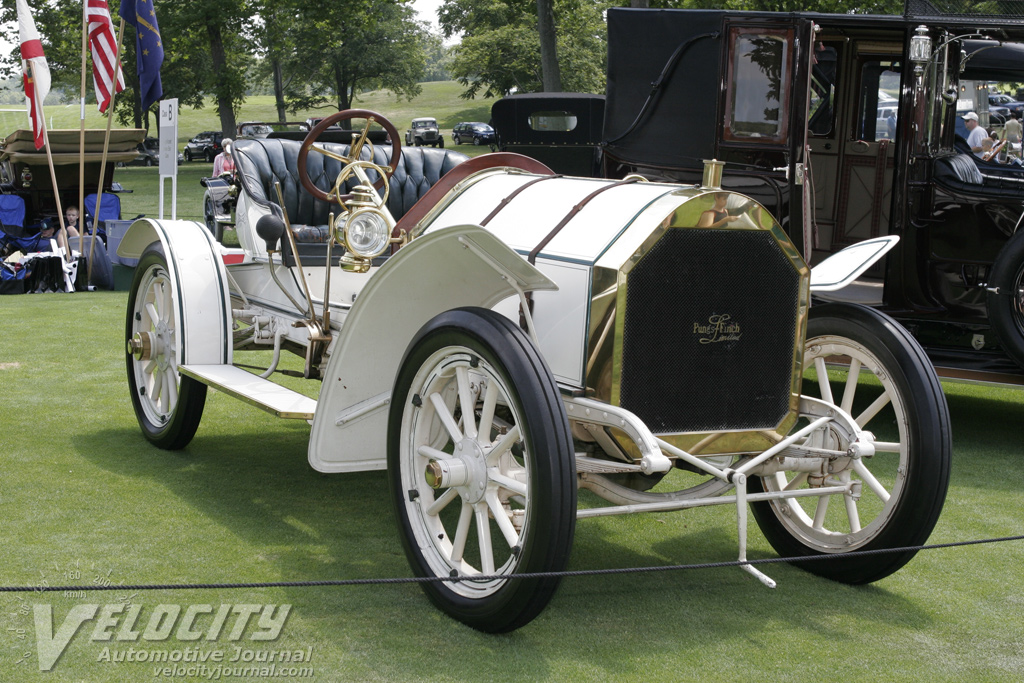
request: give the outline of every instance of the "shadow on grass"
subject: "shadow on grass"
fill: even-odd
[[[386,473],[375,472],[328,476],[317,473],[306,465],[306,430],[299,425],[266,431],[241,432],[228,436],[199,436],[182,452],[165,452],[144,443],[138,434],[110,428],[77,435],[75,447],[95,465],[123,477],[155,481],[217,525],[227,529],[249,553],[274,566],[270,579],[313,580],[410,576],[388,499]],[[581,623],[616,623],[616,628],[594,629],[593,644],[600,649],[623,639],[653,639],[666,649],[689,649],[743,633],[755,641],[762,627],[758,619],[789,620],[791,627],[820,634],[855,610],[861,619],[923,627],[928,617],[913,605],[881,587],[848,587],[779,564],[765,569],[781,582],[773,592],[735,568],[565,578],[552,604],[530,628],[498,638],[499,643],[531,642],[540,633],[576,628]],[[625,568],[735,559],[736,546],[734,518],[726,509],[668,516],[665,523],[651,516],[590,520],[578,524],[570,569]],[[474,641],[491,639],[439,615],[416,586],[317,589],[314,603],[308,588],[285,589],[308,617],[334,618],[345,611],[345,621],[370,620],[378,630],[392,620],[423,620],[443,633]],[[224,580],[259,581],[263,576],[225,576]],[[750,557],[772,557],[772,552],[754,548]]]
[[[76,435],[75,444],[85,458],[105,469],[123,476],[155,480],[185,503],[247,543],[266,550],[265,556],[278,566],[281,574],[297,580],[409,575],[395,532],[384,472],[354,473],[335,478],[313,471],[306,462],[307,426],[282,426],[272,430],[221,435],[199,435],[182,451],[163,451],[148,444],[137,431],[103,430]],[[328,561],[331,567],[328,575],[308,576],[311,554]],[[375,539],[378,553],[351,555],[352,542],[364,543],[369,536]]]

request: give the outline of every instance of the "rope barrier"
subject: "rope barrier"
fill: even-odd
[[[617,568],[527,573],[504,575],[489,575],[426,577],[408,577],[298,581],[227,583],[107,585],[51,586],[0,586],[0,593],[135,590],[195,590],[220,589],[343,586],[434,583],[438,582],[455,583],[464,581],[481,582],[496,580],[521,580],[547,578],[578,577],[694,570],[753,565],[823,561],[855,557],[953,548],[1024,540],[1024,535],[1017,535],[986,539],[848,552],[849,553],[727,561],[628,568]]]

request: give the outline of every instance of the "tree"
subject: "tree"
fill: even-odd
[[[557,42],[553,0],[536,0],[538,20],[538,34],[540,45],[542,84],[545,92],[557,92],[562,90],[562,84],[557,51]]]
[[[449,50],[444,45],[442,38],[439,34],[425,31],[422,37],[425,60],[425,68],[422,80],[428,82],[450,80],[450,71],[451,57]]]
[[[462,34],[462,42],[453,49],[451,74],[466,87],[461,97],[472,98],[481,92],[486,96],[502,96],[514,91],[527,92],[556,89],[584,92],[603,92],[606,49],[603,11],[614,3],[585,0],[553,0],[553,17],[557,20],[556,51],[561,83],[544,81],[536,0],[446,0],[440,11],[440,24],[446,37]]]
[[[421,90],[418,83],[423,74],[426,61],[422,39],[425,30],[414,20],[412,8],[402,2],[391,0],[352,0],[345,4],[303,5],[294,31],[295,51],[292,60],[304,70],[303,82],[292,87],[286,93],[291,110],[326,105],[331,94],[339,110],[351,108],[353,100],[361,90],[384,88],[409,98],[416,96]]]
[[[278,122],[287,121],[287,110],[286,89],[293,79],[305,71],[300,60],[292,59],[296,51],[293,35],[296,25],[298,9],[292,0],[253,0],[252,6],[262,20],[253,26],[253,35],[259,46],[262,58],[256,70],[258,74],[269,78],[275,100]]]

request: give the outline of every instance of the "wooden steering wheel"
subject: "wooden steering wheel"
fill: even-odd
[[[338,112],[325,118],[309,131],[302,143],[297,159],[299,178],[302,185],[312,196],[324,201],[335,202],[342,205],[351,199],[352,195],[348,194],[339,196],[320,189],[310,179],[306,165],[307,155],[323,131],[341,120],[365,119],[366,123],[360,134],[351,145],[347,156],[330,151],[321,146],[315,147],[316,151],[326,156],[336,159],[347,166],[359,160],[360,152],[367,137],[371,124],[376,123],[383,127],[391,139],[392,153],[389,165],[382,167],[388,177],[394,173],[401,155],[401,141],[397,130],[391,122],[383,116],[373,111],[358,109],[351,109]],[[374,188],[378,190],[385,185],[386,178],[383,174],[374,184]]]

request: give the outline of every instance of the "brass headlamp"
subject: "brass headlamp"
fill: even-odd
[[[391,233],[394,226],[388,215],[377,206],[371,188],[365,185],[358,185],[351,190],[352,198],[346,203],[349,210],[344,217],[344,222],[338,221],[338,226],[343,226],[341,230],[336,229],[336,240],[345,245],[346,251],[340,262],[342,269],[351,272],[367,272],[373,259],[385,252],[391,244]]]

